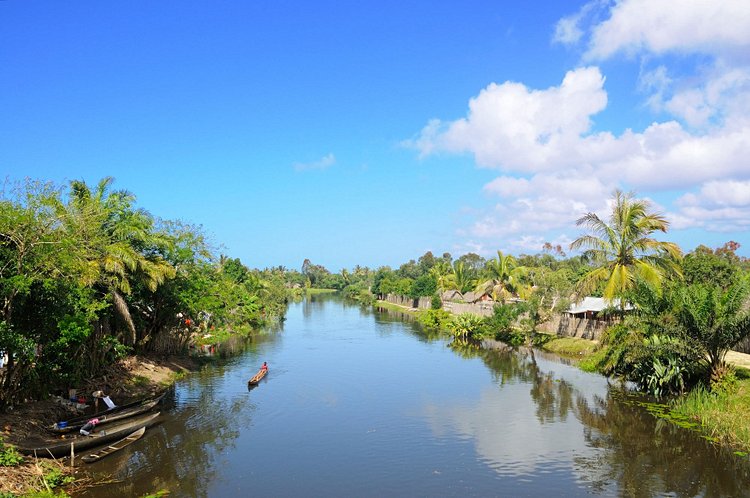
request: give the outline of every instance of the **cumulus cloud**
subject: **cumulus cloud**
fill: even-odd
[[[308,163],[295,163],[293,166],[294,170],[300,172],[314,170],[323,170],[328,168],[335,164],[336,160],[333,153],[329,153],[320,159],[316,161]]]
[[[644,0],[623,0],[612,6],[610,18],[593,28],[587,55],[590,60],[604,60],[619,52],[633,54],[644,51],[658,55],[671,51],[684,53],[735,54],[741,47],[750,48],[750,17],[746,0],[724,0],[720,1],[686,0],[671,2]]]
[[[578,140],[591,127],[591,117],[606,107],[607,95],[603,88],[604,79],[597,67],[585,67],[566,73],[561,85],[544,90],[533,90],[517,82],[492,83],[469,101],[469,111],[467,117],[449,123],[433,120],[428,123],[417,138],[407,143],[419,150],[422,156],[439,151],[472,153],[480,166],[510,169],[524,169],[543,170],[559,166],[559,152]],[[567,158],[572,162],[577,158]]]
[[[484,186],[484,193],[493,200],[493,206],[474,216],[462,235],[481,246],[530,249],[550,239],[567,240],[576,219],[586,212],[606,213],[606,201],[614,188],[634,189],[644,195],[666,191],[689,191],[664,210],[675,228],[701,228],[718,231],[748,230],[750,226],[750,62],[750,13],[744,1],[707,2],[684,0],[678,3],[622,0],[612,5],[596,0],[557,23],[553,41],[572,45],[587,37],[585,60],[607,60],[619,54],[642,55],[639,70],[639,90],[647,94],[645,108],[671,116],[638,130],[626,129],[618,134],[593,127],[598,114],[606,111],[608,100],[605,77],[597,66],[581,67],[567,72],[558,86],[538,90],[517,82],[491,83],[469,100],[466,116],[450,121],[432,119],[408,145],[418,150],[422,158],[437,153],[469,153],[479,167],[497,169],[501,174]],[[596,21],[605,6],[609,9],[606,21]],[[676,65],[673,53],[683,58]]]
[[[750,181],[724,180],[715,180],[703,184],[697,193],[687,193],[680,197],[674,204],[679,208],[675,215],[676,224],[678,228],[709,227],[715,231],[750,231]]]

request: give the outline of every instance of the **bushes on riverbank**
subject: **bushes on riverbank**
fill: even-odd
[[[173,353],[185,350],[194,334],[207,335],[217,328],[245,332],[284,315],[287,293],[283,270],[250,271],[239,260],[215,256],[200,227],[156,218],[135,205],[135,196],[124,190],[112,190],[113,179],[105,178],[93,188],[79,180],[64,186],[32,181],[7,187],[0,197],[0,351],[8,356],[0,381],[0,406],[62,390],[94,375],[131,351],[159,351]]]

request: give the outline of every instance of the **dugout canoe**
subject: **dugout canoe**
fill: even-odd
[[[95,414],[84,415],[63,421],[57,422],[48,428],[52,432],[58,434],[63,434],[77,431],[92,419],[98,419],[97,427],[102,425],[132,417],[152,410],[161,400],[166,394],[162,394],[156,397],[142,399]]]
[[[82,459],[85,463],[93,463],[115,452],[120,450],[136,441],[142,437],[146,430],[145,426],[141,428],[116,442],[104,447],[97,451],[83,456]]]
[[[248,382],[249,385],[257,385],[266,375],[268,371],[267,367],[266,369],[261,368]]]
[[[17,445],[18,451],[26,455],[35,455],[39,457],[50,457],[59,458],[69,456],[71,452],[71,444],[76,454],[88,449],[104,445],[123,438],[143,427],[147,428],[155,424],[161,412],[156,412],[128,418],[108,425],[102,428],[97,427],[88,436],[77,434],[64,435],[54,439],[46,439],[36,438],[27,440],[25,444]]]

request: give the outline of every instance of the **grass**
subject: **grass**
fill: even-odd
[[[738,382],[738,388],[736,392],[729,394],[715,394],[703,389],[697,389],[673,401],[671,412],[700,423],[703,433],[711,439],[727,445],[735,449],[738,455],[746,455],[750,450],[750,394],[750,379],[745,375]]]
[[[339,292],[335,289],[334,289],[312,288],[308,288],[304,290],[307,295],[312,295],[325,294]]]
[[[570,357],[581,358],[586,357],[594,353],[597,343],[590,340],[571,337],[556,337],[544,343],[543,349],[563,356]]]
[[[419,310],[414,310],[388,302],[379,300],[375,302],[375,306],[382,308],[400,312],[411,315],[416,316],[423,312]]]

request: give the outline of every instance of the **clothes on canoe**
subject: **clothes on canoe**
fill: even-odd
[[[86,435],[86,436],[90,435],[90,431],[94,429],[97,424],[99,423],[99,419],[98,418],[94,418],[94,419],[89,420],[79,431],[81,435]]]

